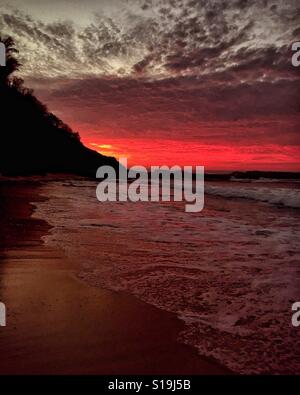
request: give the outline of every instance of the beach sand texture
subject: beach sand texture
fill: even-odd
[[[177,337],[184,324],[173,314],[165,312],[139,301],[133,297],[93,287],[78,280],[73,262],[67,259],[61,251],[44,246],[40,238],[48,232],[49,226],[44,222],[30,217],[33,209],[29,202],[39,200],[39,191],[38,184],[2,183],[0,187],[0,210],[1,214],[0,245],[0,301],[5,303],[7,310],[7,327],[0,327],[0,374],[225,374],[229,371],[209,359],[200,357],[194,349],[177,342]]]

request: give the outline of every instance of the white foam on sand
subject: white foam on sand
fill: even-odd
[[[204,211],[193,214],[184,212],[183,203],[98,203],[95,194],[96,184],[77,181],[45,183],[42,192],[50,199],[38,203],[34,216],[48,221],[53,227],[45,242],[62,248],[81,268],[77,276],[91,284],[113,290],[127,292],[150,304],[174,313],[187,324],[180,336],[180,340],[197,348],[201,354],[213,357],[236,372],[245,373],[300,373],[300,330],[291,326],[291,304],[300,298],[300,211],[283,208],[282,199],[294,201],[296,194],[291,190],[279,191],[264,187],[258,191],[238,185],[243,191],[231,190],[227,183],[223,189],[215,185],[206,185],[207,196]],[[281,203],[281,208],[263,202],[275,200]],[[252,199],[232,199],[246,196]]]

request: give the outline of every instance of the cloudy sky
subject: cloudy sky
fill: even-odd
[[[187,0],[40,0],[0,0],[0,33],[14,37],[23,66],[20,72],[28,87],[33,87],[38,97],[44,101],[52,111],[79,132],[85,144],[103,153],[118,156],[127,156],[131,164],[177,164],[204,165],[209,169],[255,169],[300,170],[300,69],[291,65],[291,43],[300,40],[300,5],[298,0],[235,0],[229,1]]]

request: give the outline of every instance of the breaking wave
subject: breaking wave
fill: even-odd
[[[293,208],[300,208],[300,189],[284,188],[250,187],[244,187],[240,185],[237,186],[205,185],[205,191],[207,194],[219,196],[226,198],[241,198],[250,199],[262,202],[266,202],[271,204]]]

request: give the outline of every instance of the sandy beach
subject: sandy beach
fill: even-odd
[[[30,217],[34,208],[29,202],[39,200],[39,184],[17,183],[1,183],[0,190],[1,233],[0,244],[0,301],[6,304],[7,312],[7,327],[0,327],[0,374],[225,374],[229,372],[213,361],[199,356],[193,348],[177,342],[177,338],[184,325],[175,315],[160,310],[125,294],[112,292],[91,286],[79,280],[76,275],[76,265],[60,251],[44,246],[41,237],[46,234],[50,227],[47,223]]]

